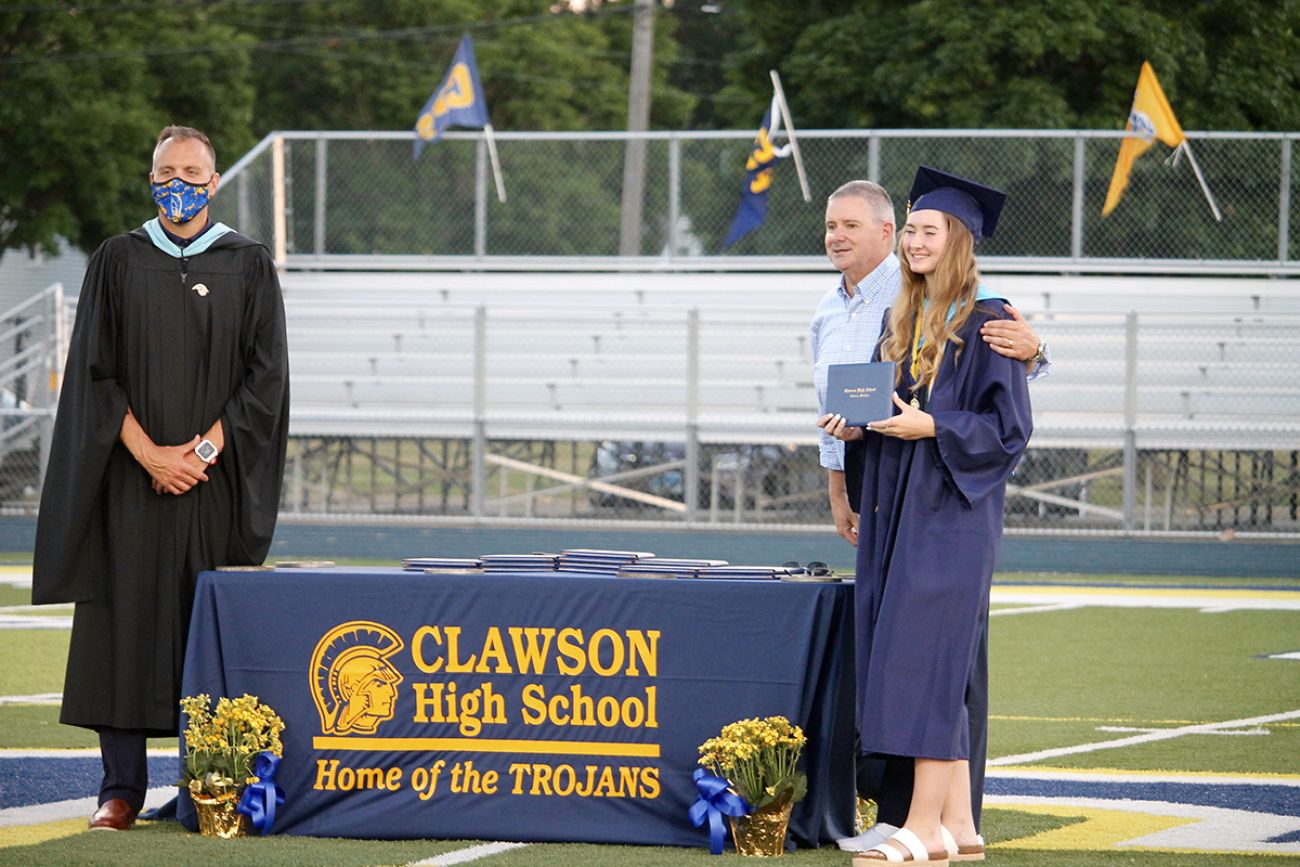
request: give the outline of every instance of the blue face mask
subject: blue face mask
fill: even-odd
[[[182,224],[188,222],[209,203],[211,179],[203,184],[191,184],[178,177],[162,183],[151,183],[151,191],[153,200],[161,210],[165,219],[174,224]]]

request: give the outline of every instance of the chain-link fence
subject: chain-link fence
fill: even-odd
[[[454,133],[412,162],[409,136],[399,133],[295,133],[271,136],[225,174],[216,216],[272,244],[285,266],[294,407],[283,506],[286,513],[826,526],[826,473],[818,464],[809,320],[817,299],[835,280],[820,251],[823,197],[846,178],[874,177],[902,198],[917,163],[935,164],[1009,189],[1008,210],[980,258],[1053,349],[1052,373],[1031,385],[1036,434],[1008,492],[1007,526],[1015,531],[1257,531],[1300,534],[1300,295],[1293,282],[1260,276],[1300,273],[1290,135],[1193,135],[1197,156],[1225,216],[1216,224],[1188,167],[1144,157],[1117,212],[1099,217],[1118,141],[1114,133],[812,131],[801,142],[815,200],[804,203],[792,172],[776,177],[766,224],[722,258],[716,253],[736,207],[749,133],[655,133],[650,138],[641,257],[617,258],[624,134],[498,134],[509,202],[497,201],[478,133]],[[5,318],[0,383],[5,434],[0,450],[0,508],[35,509],[58,360],[56,293]],[[1257,275],[1226,280],[1109,276],[1158,272]]]
[[[1299,262],[1300,181],[1292,170],[1292,133],[1192,133],[1190,143],[1224,218],[1216,221],[1187,159],[1162,161],[1154,152],[1137,161],[1121,204],[1110,217],[1100,217],[1122,133],[1093,131],[929,131],[813,130],[799,134],[813,200],[804,202],[791,165],[778,165],[765,224],[727,251],[720,248],[738,203],[750,136],[745,133],[647,133],[646,190],[640,230],[641,256],[698,264],[702,258],[815,257],[820,249],[819,227],[826,196],[848,178],[877,180],[894,193],[900,213],[917,164],[931,164],[1007,190],[1011,194],[997,234],[981,251],[987,263],[1028,266],[1039,263],[1088,265],[1216,261],[1295,269]],[[480,133],[452,133],[413,161],[410,133],[292,133],[272,134],[225,175],[226,190],[213,204],[220,217],[256,237],[274,240],[289,266],[389,255],[422,258],[617,257],[619,247],[623,161],[630,133],[497,133],[508,202],[495,196]]]

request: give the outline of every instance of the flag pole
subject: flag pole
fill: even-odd
[[[812,199],[796,137],[794,127],[784,95],[779,76],[776,70],[769,70],[774,89],[788,136],[803,196],[805,202],[811,202]]]
[[[1189,141],[1185,140],[1179,145],[1185,152],[1187,156],[1216,221],[1221,222],[1222,218],[1216,202],[1207,184],[1191,149]]]
[[[484,125],[483,129],[493,171],[494,181],[500,203],[505,203],[507,199],[493,133],[493,125],[489,122]]]

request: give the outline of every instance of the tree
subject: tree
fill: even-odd
[[[275,129],[411,129],[421,106],[438,85],[463,34],[472,35],[493,124],[500,130],[618,129],[625,124],[631,20],[630,6],[604,5],[585,13],[554,11],[546,0],[393,0],[380,4],[359,0],[337,0],[328,4],[268,5],[246,15],[242,27],[268,37],[257,53],[260,68],[255,126],[260,135]],[[658,125],[684,124],[690,107],[683,94],[667,85],[667,69],[674,51],[670,20],[661,15],[656,42],[655,121]]]
[[[1300,54],[1300,3],[1295,0],[1211,0],[1190,4],[1174,0],[1055,0],[1051,3],[1009,3],[987,0],[955,4],[938,0],[901,2],[822,0],[793,5],[779,0],[747,0],[740,6],[747,38],[732,70],[730,91],[749,94],[752,108],[742,116],[731,115],[732,124],[747,124],[750,113],[767,101],[766,68],[780,68],[803,126],[903,128],[1115,128],[1123,125],[1141,61],[1150,59],[1183,123],[1190,129],[1295,129],[1300,123],[1300,73],[1293,59]]]
[[[0,11],[0,176],[0,251],[11,248],[54,251],[60,236],[89,251],[104,239],[151,216],[146,177],[157,130],[171,122],[201,127],[210,134],[219,153],[240,153],[252,143],[248,128],[253,96],[247,52],[248,38],[215,21],[204,7],[189,4],[121,5],[100,10],[91,5],[73,7],[55,3]]]

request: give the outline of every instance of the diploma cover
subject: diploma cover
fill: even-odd
[[[849,426],[864,426],[869,422],[887,419],[894,414],[893,398],[895,379],[895,362],[855,362],[851,363],[832,363],[828,367],[826,409],[828,413],[838,414],[844,417]]]

